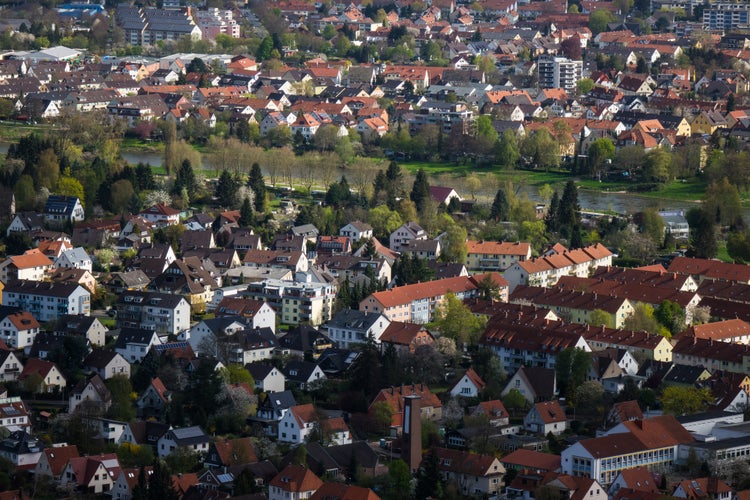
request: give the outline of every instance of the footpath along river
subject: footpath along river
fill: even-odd
[[[623,214],[635,213],[647,207],[655,207],[661,210],[681,210],[685,211],[699,205],[695,202],[649,197],[631,193],[613,192],[612,193],[581,189],[579,193],[579,203],[583,210],[596,212],[607,211]],[[156,165],[161,165],[163,158],[162,154],[137,151],[126,151],[121,154],[127,162],[134,165],[140,162]],[[535,186],[521,186],[521,192],[526,193],[530,200],[539,201],[538,191]],[[9,144],[0,142],[0,155],[4,155],[8,151]],[[750,208],[743,208],[743,216],[746,221],[750,221]],[[202,161],[207,169],[212,167],[209,158],[204,157]]]

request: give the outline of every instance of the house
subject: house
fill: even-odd
[[[391,426],[402,430],[405,421],[404,416],[405,405],[404,398],[408,396],[418,396],[421,398],[420,405],[420,411],[422,418],[433,420],[437,420],[441,418],[442,414],[442,404],[437,396],[432,393],[426,385],[422,384],[414,384],[410,385],[381,389],[373,400],[368,408],[368,413],[372,415],[374,413],[376,405],[382,402],[386,404],[390,407],[392,413]]]
[[[16,397],[6,398],[0,399],[0,426],[4,427],[11,431],[20,430],[30,430],[31,426],[30,413],[20,397]]]
[[[131,363],[142,361],[151,347],[162,343],[155,331],[151,330],[136,328],[121,328],[115,344],[115,351]]]
[[[367,340],[380,345],[380,340],[384,332],[390,324],[390,320],[382,314],[375,314],[361,311],[354,309],[341,309],[325,326],[328,338],[339,347],[346,349],[355,344],[364,344]]]
[[[310,500],[326,500],[330,499],[349,500],[380,500],[380,497],[371,489],[358,486],[345,484],[336,482],[327,482],[322,485],[315,493],[310,496]]]
[[[467,240],[467,256],[466,265],[468,269],[479,271],[496,271],[500,272],[504,271],[516,262],[529,260],[531,257],[531,244],[524,242],[503,242],[481,241]]]
[[[457,202],[461,202],[461,198],[459,194],[454,189],[449,187],[435,186],[429,186],[430,193],[431,199],[439,205],[443,205],[447,207],[454,198]]]
[[[8,307],[1,307],[0,312],[0,338],[8,348],[15,349],[23,349],[31,346],[40,330],[40,323],[28,312],[15,310]]]
[[[239,331],[248,328],[247,320],[238,316],[224,316],[202,320],[188,331],[188,342],[195,352],[201,352],[214,347],[212,345],[219,339],[233,336]],[[185,337],[181,335],[178,339],[182,340]]]
[[[556,373],[554,369],[548,368],[536,368],[520,366],[517,370],[508,380],[508,382],[501,393],[502,396],[506,396],[511,390],[518,390],[530,404],[545,401],[550,401],[557,394],[556,379]]]
[[[323,441],[327,444],[348,444],[352,442],[350,431],[341,418],[329,418],[319,414],[312,404],[291,406],[278,423],[278,438],[279,442],[298,443],[307,442],[313,432],[320,432]]]
[[[131,365],[120,353],[107,349],[93,349],[83,361],[83,368],[87,371],[96,373],[104,380],[111,378],[117,375],[122,375],[130,379],[131,369]]]
[[[118,328],[137,328],[150,329],[162,334],[168,334],[177,335],[190,327],[190,305],[182,296],[152,292],[127,291],[119,295],[115,306],[117,313],[116,319]]]
[[[118,295],[123,292],[136,290],[137,291],[144,291],[150,282],[150,280],[146,274],[140,269],[127,272],[120,272],[112,273],[111,277],[107,284],[110,291]]]
[[[7,285],[2,291],[2,303],[8,306],[17,307],[30,312],[38,322],[44,322],[55,320],[62,315],[69,314],[82,314],[88,316],[90,312],[90,292],[80,285],[27,281],[18,281]]]
[[[54,445],[53,443],[52,447],[45,448],[42,452],[34,470],[35,477],[48,476],[55,480],[59,479],[63,471],[69,460],[80,456],[76,445]]]
[[[442,245],[440,239],[426,239],[424,240],[412,240],[401,244],[400,251],[402,255],[409,255],[412,259],[416,258],[430,260],[430,261],[438,259],[440,257],[442,250]]]
[[[497,457],[489,455],[482,455],[459,450],[435,447],[433,451],[436,455],[438,470],[443,480],[455,484],[460,494],[468,496],[491,496],[496,495],[502,491],[505,468]]]
[[[322,332],[313,327],[306,325],[299,325],[292,328],[285,334],[278,338],[278,349],[285,354],[300,357],[310,356],[316,360],[324,350],[333,346],[331,340]]]
[[[5,439],[0,441],[0,456],[11,462],[16,467],[21,470],[34,470],[40,459],[44,448],[44,444],[27,432],[22,430],[12,431]]]
[[[164,204],[157,204],[137,214],[157,228],[176,225],[180,222],[180,211]]]
[[[411,241],[416,240],[426,240],[428,236],[426,231],[414,222],[407,222],[390,234],[389,241],[389,246],[391,250],[400,251],[402,246]]]
[[[307,390],[319,387],[327,378],[325,374],[317,364],[310,362],[292,359],[287,362],[283,369],[283,373],[289,383],[296,385],[303,390]]]
[[[63,390],[66,386],[66,380],[64,376],[54,363],[48,361],[35,358],[29,358],[18,377],[20,382],[32,376],[39,378],[39,385],[35,392],[47,392],[51,393],[55,390]]]
[[[490,401],[484,401],[479,403],[472,412],[472,415],[477,416],[482,415],[486,417],[489,424],[495,427],[509,425],[509,415],[501,400],[492,400]]]
[[[624,422],[609,430],[604,436],[581,440],[561,452],[563,473],[594,478],[602,485],[607,486],[613,482],[622,470],[631,468],[638,463],[652,471],[659,471],[675,462],[679,445],[694,443],[694,438],[679,423],[674,417],[666,415],[646,419]]]
[[[205,465],[210,468],[217,467],[230,467],[236,465],[241,465],[259,462],[249,437],[218,440],[210,444],[209,450],[204,461]]]
[[[557,401],[546,401],[548,402],[535,403],[524,418],[524,428],[528,431],[546,436],[550,432],[556,436],[562,433],[568,428],[568,421],[564,410]]]
[[[297,405],[291,390],[286,390],[281,392],[264,394],[260,395],[256,416],[250,418],[255,421],[260,423],[263,427],[264,434],[268,436],[277,436],[278,432],[278,423],[290,407]]]
[[[112,488],[112,496],[113,500],[130,500],[133,496],[134,490],[138,484],[142,469],[147,482],[153,473],[153,466],[146,466],[142,468],[125,468],[120,471],[116,478]]]
[[[100,322],[98,318],[81,315],[63,315],[56,322],[55,331],[80,336],[86,339],[92,346],[104,346],[105,342],[106,334],[109,330]]]
[[[349,238],[353,242],[357,242],[363,239],[370,239],[373,235],[373,228],[369,224],[356,220],[358,221],[353,221],[347,224],[340,229],[339,234],[341,236]]]
[[[135,421],[128,423],[120,438],[119,443],[129,443],[135,445],[146,445],[155,448],[159,439],[163,435],[170,429],[169,425],[151,420],[145,421]]]
[[[0,264],[0,280],[6,284],[16,280],[42,281],[52,272],[53,262],[45,255],[37,249],[26,251],[23,255],[15,256],[10,256]]]
[[[0,381],[5,382],[16,381],[23,367],[21,362],[14,352],[7,350],[0,350]]]
[[[419,346],[426,345],[432,345],[436,338],[422,325],[414,323],[406,323],[398,321],[391,321],[380,338],[381,350],[385,350],[387,347],[391,346],[395,348],[397,352],[401,353],[405,352],[414,353]]]
[[[198,426],[188,427],[168,430],[158,441],[157,448],[158,457],[162,458],[169,455],[179,448],[189,450],[195,453],[204,453],[208,451],[210,441],[210,437]]]
[[[23,232],[30,233],[33,231],[44,230],[45,220],[44,214],[40,214],[35,212],[23,212],[15,215],[13,218],[6,231],[6,235],[9,235],[13,232]]]
[[[733,488],[728,484],[722,480],[716,477],[704,477],[693,479],[685,479],[679,482],[677,488],[673,491],[672,496],[689,500],[695,500],[708,498],[712,500],[728,500],[734,497]]]
[[[60,476],[60,486],[64,488],[70,488],[87,493],[100,494],[110,492],[120,468],[117,455],[113,453],[80,457],[74,457],[69,459]]]
[[[55,267],[69,268],[86,270],[92,273],[93,265],[91,258],[82,247],[78,247],[63,252],[55,261]]]
[[[285,375],[273,365],[260,362],[255,362],[245,366],[252,376],[255,383],[255,388],[265,393],[282,392],[285,390]]]
[[[146,417],[154,416],[159,417],[165,413],[171,400],[171,391],[168,391],[159,377],[152,379],[149,385],[141,394],[136,402],[136,405],[140,414]]]
[[[50,277],[50,280],[57,283],[75,283],[83,286],[90,292],[95,294],[97,286],[97,281],[92,272],[83,269],[65,268],[57,268]]]
[[[448,392],[454,397],[458,396],[470,398],[478,397],[485,388],[486,384],[472,368],[469,368],[453,387]]]
[[[84,210],[80,199],[76,197],[72,196],[50,195],[45,203],[44,212],[45,220],[49,223],[55,225],[72,224],[76,222],[84,220]]]
[[[309,469],[296,465],[289,464],[270,481],[268,491],[268,500],[302,500],[310,498],[324,483]]]
[[[258,328],[254,329],[247,329],[239,331],[234,337],[227,339],[233,349],[230,353],[228,359],[231,362],[245,365],[252,362],[270,359],[278,346],[278,341],[273,332],[268,328]]]
[[[81,380],[73,389],[69,397],[68,413],[73,413],[79,406],[83,405],[84,410],[87,412],[93,411],[100,415],[104,414],[112,403],[112,394],[106,386],[103,380],[97,373],[87,379]]]

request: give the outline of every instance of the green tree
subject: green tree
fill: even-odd
[[[698,413],[706,410],[713,401],[713,396],[708,388],[703,388],[699,389],[694,387],[678,386],[671,385],[667,387],[662,391],[661,400],[663,408],[666,413],[678,416]]]
[[[598,9],[590,14],[589,19],[589,27],[593,34],[596,35],[606,30],[607,24],[615,21],[616,19],[614,15],[610,11],[603,9]]]
[[[730,234],[727,240],[727,253],[737,262],[742,263],[746,263],[750,261],[750,233],[747,231],[738,231]]]
[[[44,187],[52,191],[56,187],[60,173],[60,169],[59,160],[53,148],[49,148],[40,153],[35,171],[35,184],[38,189]]]
[[[497,155],[496,155],[498,163],[501,167],[510,169],[515,167],[521,155],[519,145],[518,136],[510,129],[505,129],[499,139],[497,149]]]
[[[411,497],[411,472],[407,463],[400,459],[388,463],[388,473],[386,477],[387,484],[385,492],[384,498],[407,498]]]
[[[29,175],[22,175],[14,187],[14,193],[16,200],[17,210],[29,211],[34,208],[36,197],[36,192],[34,186],[34,179]]]
[[[560,149],[558,143],[547,128],[541,128],[526,136],[522,144],[521,151],[524,155],[530,158],[535,168],[541,168],[547,170],[559,166],[560,160]]]
[[[192,166],[190,160],[184,159],[177,171],[172,193],[177,195],[181,195],[183,189],[185,189],[190,199],[194,198],[198,188],[196,176]]]
[[[130,181],[125,179],[121,179],[113,183],[109,191],[110,193],[110,207],[112,212],[116,214],[122,214],[126,213],[130,202],[135,192]]]
[[[465,228],[459,224],[453,223],[445,231],[445,236],[442,241],[443,248],[441,255],[441,259],[447,262],[461,263],[465,263],[467,256],[467,232]]]
[[[588,319],[588,324],[592,326],[604,326],[610,328],[615,328],[614,321],[611,314],[603,310],[599,309],[595,309],[589,314]]]
[[[448,292],[441,303],[435,309],[432,325],[439,330],[442,336],[445,336],[463,344],[475,344],[486,323],[486,319],[474,315],[471,311],[455,294]]]
[[[150,499],[173,500],[178,500],[179,496],[173,487],[170,470],[167,465],[157,458],[154,462],[151,475],[148,480],[148,495]]]
[[[241,365],[235,364],[228,364],[225,368],[226,372],[225,376],[226,376],[230,384],[246,384],[253,388],[255,384],[255,382],[249,371]]]
[[[718,251],[718,245],[716,231],[715,219],[703,209],[695,208],[688,211],[686,217],[690,226],[690,251],[695,257],[702,258],[714,258]]]
[[[393,411],[392,407],[386,401],[381,401],[373,404],[373,415],[376,423],[382,430],[383,435],[387,434],[389,428],[392,423]]]
[[[707,188],[702,209],[710,216],[713,217],[715,223],[723,225],[735,225],[742,226],[742,217],[741,200],[739,192],[736,186],[732,185],[727,177],[723,177],[720,181],[711,183]]]
[[[430,450],[425,456],[417,472],[416,477],[415,497],[420,499],[433,498],[443,498],[443,483],[440,474],[438,459],[437,455],[434,450]]]
[[[497,221],[504,221],[508,220],[510,213],[510,204],[504,189],[500,187],[496,194],[489,215]]]
[[[644,169],[643,173],[645,178],[650,181],[655,181],[663,183],[669,181],[672,177],[672,170],[673,158],[671,154],[662,148],[655,148],[646,154]]]
[[[76,197],[80,199],[83,206],[85,203],[85,198],[84,189],[81,183],[75,178],[70,175],[70,169],[66,169],[66,173],[58,181],[55,192],[60,195]]]
[[[270,36],[266,36],[262,41],[258,48],[256,52],[256,57],[258,61],[265,61],[272,58],[272,52],[274,48],[272,39]]]
[[[374,235],[379,238],[386,238],[394,231],[404,223],[400,215],[397,211],[389,209],[387,205],[380,205],[369,210],[368,215],[368,220],[373,229]]]
[[[482,138],[490,143],[494,145],[498,140],[498,135],[497,131],[493,126],[491,117],[487,115],[479,115],[476,120],[477,132],[477,136]]]
[[[657,245],[661,243],[664,239],[665,224],[663,219],[659,214],[657,210],[653,208],[646,208],[640,215],[640,231],[651,239]]]
[[[623,329],[637,331],[645,331],[652,334],[657,334],[669,337],[669,330],[661,325],[654,315],[654,307],[645,303],[639,303],[635,305],[633,313],[625,320]]]
[[[654,312],[655,319],[662,325],[668,329],[671,335],[674,335],[682,331],[685,327],[685,313],[680,305],[672,301],[664,300]]]
[[[242,204],[240,208],[240,218],[239,222],[242,227],[249,227],[253,225],[254,219],[254,214],[252,205],[248,197],[245,197]]]
[[[595,86],[594,81],[589,78],[583,78],[577,82],[576,87],[578,95],[585,95],[589,93]]]
[[[112,403],[107,412],[108,417],[127,422],[132,421],[136,415],[134,405],[134,401],[136,393],[134,393],[129,377],[122,375],[117,375],[106,380],[105,384],[109,390],[112,396]]]
[[[217,184],[215,194],[221,206],[225,207],[228,209],[234,208],[237,202],[237,198],[239,191],[239,182],[229,171],[225,170],[220,175]]]
[[[254,200],[254,207],[256,212],[264,213],[266,209],[266,187],[260,165],[257,163],[253,163],[248,180],[248,185],[253,191],[255,195]]]
[[[522,393],[517,389],[513,388],[502,398],[503,404],[506,408],[511,414],[517,414],[517,412],[521,412],[528,407],[528,402]]]
[[[416,206],[418,213],[422,212],[426,205],[427,201],[431,199],[429,182],[428,182],[426,173],[421,167],[418,171],[410,194],[410,198]]]
[[[610,138],[599,138],[592,142],[589,148],[589,164],[590,172],[593,177],[598,177],[607,161],[614,158],[616,152],[614,144]]]

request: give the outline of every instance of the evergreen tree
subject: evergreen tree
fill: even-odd
[[[139,470],[138,481],[136,485],[133,489],[132,500],[148,500],[148,483],[146,478],[146,474],[144,466],[141,466]]]
[[[182,163],[177,171],[172,193],[174,194],[181,195],[184,188],[185,189],[189,198],[192,199],[196,193],[198,187],[196,177],[192,166],[189,160],[185,159]]]
[[[387,187],[389,196],[400,197],[403,192],[403,177],[400,166],[395,161],[391,161],[386,171],[385,176],[387,180]]]
[[[580,208],[578,202],[577,189],[573,180],[569,180],[566,184],[562,197],[559,204],[558,215],[558,221],[560,228],[564,228],[567,235],[572,234],[573,228],[580,223]]]
[[[421,213],[424,208],[426,203],[430,198],[430,188],[425,171],[420,168],[416,176],[410,196],[410,199],[415,203],[418,213]]]
[[[260,165],[257,162],[252,165],[248,181],[248,185],[253,191],[255,195],[254,204],[255,211],[261,213],[265,212],[265,208],[266,188]]]
[[[220,204],[228,209],[234,208],[239,188],[237,180],[229,171],[225,170],[220,175],[216,187],[215,194]]]
[[[504,221],[508,219],[510,211],[509,203],[506,195],[503,189],[501,187],[497,192],[494,199],[493,203],[491,207],[490,215],[497,221]]]
[[[423,460],[417,473],[417,479],[415,493],[415,498],[421,499],[428,498],[443,498],[443,490],[438,463],[438,458],[434,450],[430,450]]]
[[[573,228],[570,240],[570,245],[571,249],[582,248],[584,245],[580,225],[575,225]]]
[[[548,232],[552,233],[556,232],[559,226],[559,206],[560,202],[558,192],[554,190],[550,203],[545,219],[545,225]]]
[[[156,458],[153,465],[153,470],[148,482],[148,495],[149,499],[170,500],[178,500],[179,496],[172,486],[171,474],[166,465]]]
[[[241,206],[240,211],[240,218],[239,222],[242,227],[251,227],[254,221],[254,217],[253,208],[248,197],[245,197]]]

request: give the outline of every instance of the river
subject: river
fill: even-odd
[[[630,193],[614,192],[610,193],[588,190],[579,190],[579,203],[583,210],[596,212],[607,211],[624,214],[637,212],[648,207],[653,207],[663,210],[681,210],[686,211],[699,205],[695,202],[649,197]],[[135,151],[127,151],[122,153],[123,158],[129,163],[134,165],[140,162],[156,165],[162,165],[163,156],[158,153]],[[525,186],[520,190],[527,194],[530,199],[536,201],[540,200],[536,186]],[[0,142],[0,155],[6,154],[10,144]],[[208,157],[203,156],[203,166],[210,169],[212,166]],[[750,220],[750,208],[743,208],[743,215],[746,220]]]

